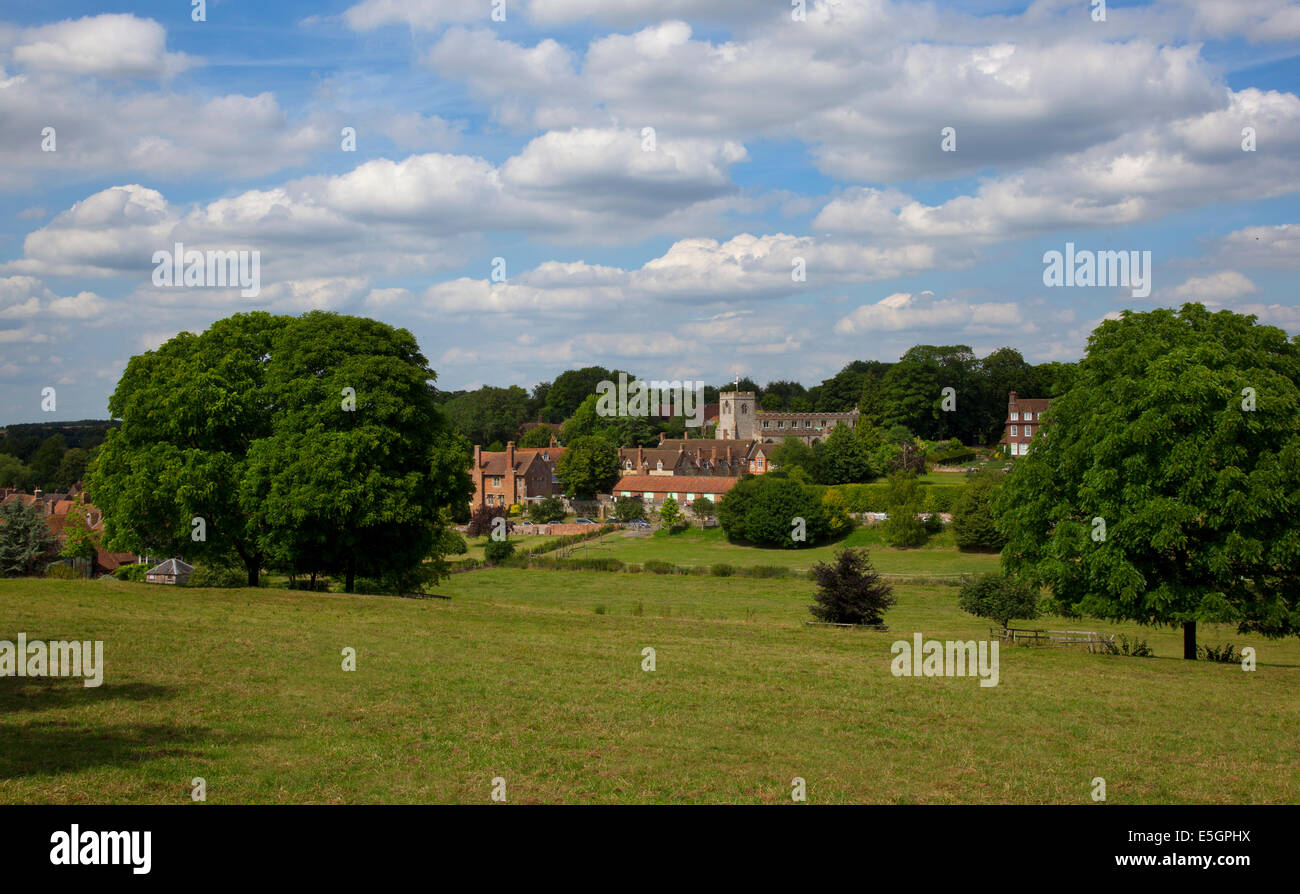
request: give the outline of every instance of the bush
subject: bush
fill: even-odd
[[[816,489],[792,480],[768,475],[742,477],[723,498],[718,507],[718,519],[730,539],[786,548],[803,548],[829,540],[829,524],[827,511],[820,500]],[[804,539],[794,540],[795,519],[803,519]]]
[[[813,566],[812,576],[818,585],[815,601],[809,608],[814,617],[824,622],[855,624],[883,624],[883,613],[897,602],[891,586],[881,578],[870,562],[868,550],[860,548],[846,548],[838,551],[832,562],[818,562]]]
[[[930,511],[941,513],[951,512],[958,498],[964,491],[965,487],[947,486],[932,486],[927,489],[926,505]]]
[[[112,572],[114,578],[125,581],[136,582],[145,582],[146,574],[150,566],[144,563],[131,563],[121,565]]]
[[[82,579],[86,579],[87,576],[85,568],[77,568],[60,563],[47,566],[44,576],[47,578],[65,580]]]
[[[671,533],[677,533],[685,529],[690,524],[681,510],[678,503],[671,495],[664,499],[659,511],[660,521],[663,527]]]
[[[643,563],[644,571],[657,574],[670,574],[675,572],[675,566],[671,563],[659,560],[649,560]]]
[[[1130,641],[1127,636],[1120,633],[1119,638],[1118,654],[1129,657],[1152,657],[1154,653],[1149,647],[1145,641],[1141,639],[1137,639]]]
[[[959,607],[971,614],[998,622],[1002,627],[1009,627],[1015,619],[1032,620],[1039,617],[1039,603],[1036,591],[1021,579],[997,574],[986,574],[974,577],[964,582],[959,595]]]
[[[206,588],[239,588],[248,586],[247,572],[229,567],[205,565],[201,565],[196,567],[186,582],[186,586]]]
[[[1198,648],[1201,657],[1210,661],[1226,663],[1239,663],[1242,657],[1232,643],[1221,646],[1203,645]]]
[[[997,489],[997,483],[990,475],[976,478],[965,487],[953,507],[953,532],[958,548],[965,551],[999,552],[1007,542],[996,526],[990,504]]]
[[[477,537],[491,534],[494,529],[494,519],[499,517],[508,519],[505,507],[501,506],[489,506],[485,505],[478,508],[473,512],[467,525],[467,534],[472,537]],[[505,530],[508,535],[513,528],[513,524],[507,520],[505,524]]]
[[[563,501],[555,496],[547,496],[530,504],[528,508],[528,516],[530,521],[536,524],[544,524],[561,521],[566,516]]]
[[[729,577],[735,574],[735,569],[732,565],[725,563],[716,563],[709,567],[711,576],[725,577]]]
[[[635,520],[645,519],[645,509],[643,500],[641,496],[618,498],[614,506],[614,517],[617,521],[626,523]]]
[[[513,555],[515,546],[513,541],[506,539],[498,540],[492,539],[484,547],[485,560],[491,565],[499,565]]]

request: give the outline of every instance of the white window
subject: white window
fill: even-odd
[[[644,492],[643,496],[647,500],[653,500],[654,494],[653,492]]]
[[[1030,437],[1032,434],[1032,426],[1026,425],[1024,428],[1024,433],[1026,437]]]
[[[632,496],[632,492],[628,491],[625,491],[621,492],[622,497],[627,498],[633,497]]]
[[[1019,421],[1019,412],[1014,411],[1010,413],[1010,421]]]
[[[1018,430],[1019,426],[1015,425],[1011,425],[1010,429],[1010,433],[1011,437],[1018,437]]]
[[[686,499],[688,502],[694,500],[694,496],[696,496],[692,493],[687,493],[686,495]]]
[[[502,483],[502,476],[494,476],[492,480],[493,487],[499,489]]]

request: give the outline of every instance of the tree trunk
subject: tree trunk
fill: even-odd
[[[259,587],[259,578],[260,568],[258,567],[260,563],[256,561],[250,561],[247,566],[248,576],[248,587]]]
[[[1184,660],[1197,660],[1196,632],[1196,621],[1183,622]]]
[[[345,585],[345,592],[350,593],[354,592],[354,579],[355,581],[354,564],[350,557],[346,568]]]

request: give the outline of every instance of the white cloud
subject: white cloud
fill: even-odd
[[[1013,329],[1019,333],[1034,332],[1037,327],[1025,317],[1020,306],[1012,302],[996,302],[974,303],[959,299],[939,299],[929,291],[918,293],[894,293],[873,304],[862,305],[840,319],[835,326],[835,332],[843,336],[869,332],[941,328],[963,333],[991,329]]]
[[[128,14],[101,14],[24,30],[11,53],[15,62],[28,70],[114,77],[168,77],[188,67],[193,62],[185,54],[166,52],[166,30],[155,21]]]
[[[1234,270],[1223,270],[1203,276],[1193,276],[1180,285],[1172,289],[1165,301],[1178,304],[1186,302],[1218,302],[1240,298],[1247,295],[1259,293],[1260,289],[1248,277]]]

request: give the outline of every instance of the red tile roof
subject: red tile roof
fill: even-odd
[[[614,491],[624,491],[662,493],[705,493],[720,494],[725,493],[733,487],[738,479],[725,476],[670,476],[628,475],[621,478],[614,487]]]

